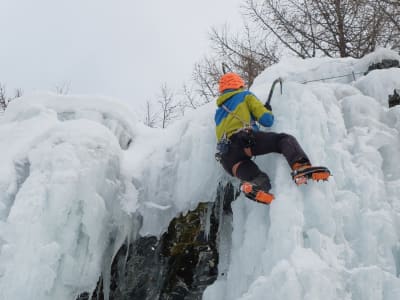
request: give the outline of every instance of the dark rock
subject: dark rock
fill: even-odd
[[[111,273],[110,299],[158,299],[160,292],[158,287],[160,286],[166,271],[165,266],[165,259],[160,253],[161,248],[158,239],[152,235],[148,237],[142,237],[136,240],[127,247],[127,244],[123,245],[113,261]]]
[[[383,59],[382,62],[373,64],[369,66],[367,72],[364,73],[364,75],[366,75],[373,70],[380,69],[386,69],[395,67],[398,68],[400,67],[400,64],[398,60],[390,59]]]
[[[400,96],[397,92],[395,89],[393,95],[389,95],[388,104],[389,104],[389,108],[394,107],[392,106],[400,105]]]
[[[226,214],[232,214],[231,203],[240,195],[240,191],[235,189],[231,182],[229,182],[225,185],[220,184],[218,188],[217,195],[217,199],[219,199],[222,204],[223,208],[223,212]]]
[[[140,237],[129,244],[125,244],[120,248],[113,261],[111,269],[110,300],[194,300],[201,299],[205,289],[217,279],[219,258],[218,247],[218,236],[220,223],[224,215],[231,214],[230,204],[238,195],[232,184],[219,185],[216,202],[200,203],[196,209],[173,219],[170,224],[167,231],[163,234],[159,240],[154,236]],[[102,285],[104,281],[100,278],[98,285],[91,298],[93,300],[104,300]],[[86,300],[90,298],[89,293],[82,293],[77,300]]]
[[[85,292],[81,294],[77,297],[77,300],[89,300],[90,298],[90,294],[86,292]]]
[[[168,258],[167,267],[167,271],[165,275],[160,299],[201,299],[202,293],[207,286],[216,280],[218,273],[218,252],[216,243],[218,230],[218,214],[216,214],[212,204],[204,203],[200,203],[196,210],[188,213],[187,215],[176,218],[171,222],[167,232],[162,238],[163,246],[163,256]],[[209,229],[207,229],[207,222],[209,222]]]

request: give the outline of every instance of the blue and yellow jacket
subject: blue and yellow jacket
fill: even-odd
[[[217,105],[218,107],[215,114],[216,132],[217,140],[220,141],[224,135],[228,138],[244,126],[252,126],[254,130],[260,130],[255,122],[256,119],[261,125],[267,127],[273,126],[274,117],[271,111],[266,109],[262,103],[258,99],[255,95],[248,91],[243,89],[239,89],[235,90],[227,90],[217,98]],[[222,107],[223,104],[231,113]]]

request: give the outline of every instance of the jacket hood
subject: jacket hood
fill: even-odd
[[[230,90],[225,92],[218,97],[216,101],[218,107],[219,107],[228,100],[235,95],[239,93],[244,91],[245,90],[241,88],[241,89],[234,90]]]

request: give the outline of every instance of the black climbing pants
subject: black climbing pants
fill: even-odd
[[[245,153],[245,148],[250,148],[252,156],[256,156],[271,153],[280,153],[285,157],[290,167],[292,167],[294,163],[299,162],[309,163],[309,159],[295,138],[288,134],[283,133],[265,132],[260,131],[256,132],[251,132],[246,135],[246,133],[240,132],[235,134],[230,138],[231,142],[228,152],[222,155],[221,160],[221,164],[228,173],[244,181],[254,182],[262,188],[268,191],[271,187],[269,178],[265,173],[261,171],[249,155]],[[232,169],[235,165],[236,171],[234,175]]]

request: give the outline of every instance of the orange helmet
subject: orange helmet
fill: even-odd
[[[237,89],[245,86],[245,82],[244,81],[238,74],[234,73],[226,73],[220,78],[219,83],[219,92],[221,93],[226,90],[229,89]]]

